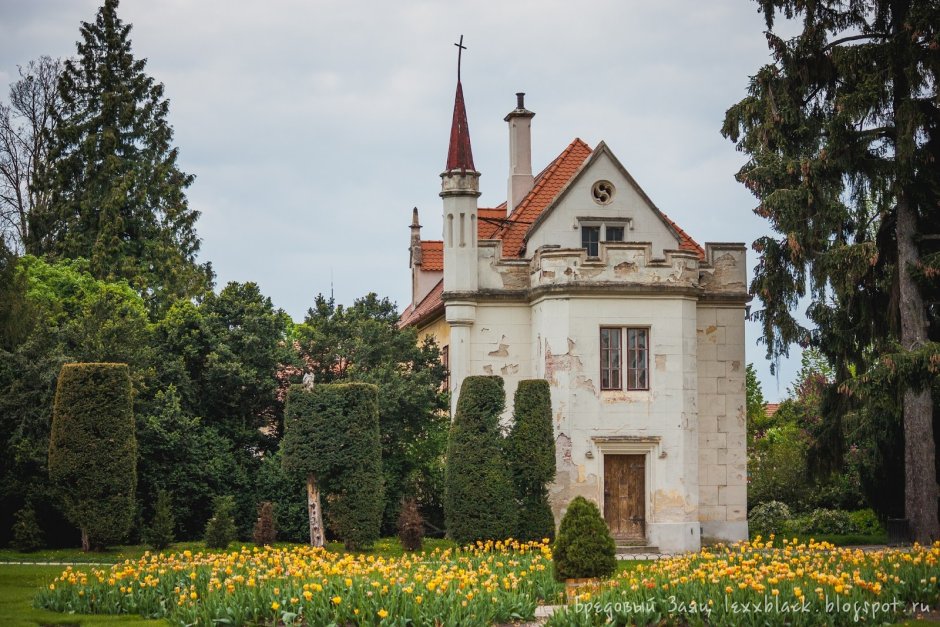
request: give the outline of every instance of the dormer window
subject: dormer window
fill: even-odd
[[[599,247],[601,228],[600,226],[582,226],[581,229],[582,247],[587,251],[587,256],[592,257],[597,257],[599,254]]]
[[[620,242],[624,241],[624,226],[616,226],[606,225],[605,230],[605,241],[612,242]]]
[[[581,247],[585,249],[588,257],[599,257],[599,243],[604,242],[624,242],[626,231],[632,228],[631,218],[580,217],[579,217],[576,227],[581,229]]]

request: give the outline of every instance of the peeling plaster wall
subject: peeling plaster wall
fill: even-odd
[[[626,436],[658,438],[660,442],[647,453],[647,530],[651,542],[660,537],[670,550],[676,548],[676,535],[681,550],[698,547],[698,464],[695,313],[697,303],[693,297],[640,297],[629,299],[599,296],[543,297],[532,306],[533,339],[532,344],[535,375],[550,381],[558,460],[557,478],[550,491],[555,517],[560,518],[568,501],[582,494],[603,508],[604,447],[591,438]],[[650,328],[650,391],[600,391],[599,327],[603,326]],[[690,538],[679,537],[691,529]]]
[[[649,244],[613,244],[600,244],[600,258],[589,259],[582,248],[546,248],[538,250],[532,263],[530,278],[531,287],[554,286],[590,281],[606,284],[620,284],[636,286],[697,288],[699,277],[699,260],[694,253],[683,251],[667,252],[664,259],[653,259],[653,247]]]
[[[629,218],[632,222],[625,231],[624,237],[626,241],[652,243],[655,256],[662,257],[665,250],[678,248],[678,240],[651,208],[608,155],[602,154],[591,167],[568,191],[559,205],[554,208],[529,236],[527,250],[534,251],[545,244],[558,245],[567,248],[580,248],[581,236],[577,217],[589,217],[620,219]],[[591,189],[597,180],[609,180],[616,189],[612,201],[606,205],[600,205],[593,200]]]
[[[476,319],[470,333],[469,372],[475,375],[498,375],[503,378],[506,394],[506,409],[502,418],[503,424],[510,424],[512,413],[512,400],[518,383],[521,379],[532,378],[530,339],[531,320],[530,309],[526,303],[490,303],[477,305]]]

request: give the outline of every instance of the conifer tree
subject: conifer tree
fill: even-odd
[[[175,541],[175,520],[172,511],[171,494],[165,490],[159,490],[150,526],[146,529],[146,542],[156,551],[162,550],[170,546]]]
[[[444,511],[448,535],[461,545],[480,540],[504,539],[513,535],[516,527],[516,507],[510,471],[505,459],[499,424],[499,418],[505,404],[503,381],[499,376],[469,376],[463,380],[448,441],[445,484]]]
[[[554,480],[556,472],[556,458],[551,411],[550,387],[547,380],[520,380],[514,398],[514,417],[513,426],[506,440],[507,459],[511,472],[516,493],[516,500],[519,508],[516,537],[522,540],[537,540],[554,537],[555,525],[547,490],[548,484]]]
[[[133,522],[137,449],[133,411],[131,378],[127,364],[103,363],[71,363],[63,365],[59,375],[53,409],[48,462],[49,475],[61,498],[66,516],[81,532],[83,550],[99,549],[124,539]]]
[[[939,538],[932,387],[940,351],[940,325],[935,304],[940,294],[940,166],[940,102],[936,91],[940,78],[940,5],[934,0],[877,0],[870,2],[758,0],[759,9],[765,13],[773,62],[761,68],[751,80],[748,96],[727,111],[723,131],[750,159],[736,176],[760,200],[755,212],[769,221],[776,234],[759,238],[753,245],[760,256],[751,290],[763,305],[753,316],[761,323],[770,358],[786,354],[791,343],[817,347],[838,368],[822,408],[829,425],[830,450],[838,454],[843,428],[839,422],[855,398],[868,393],[870,403],[897,397],[902,410],[905,454],[905,512],[916,540],[927,542]],[[802,30],[790,40],[774,32],[775,18],[802,19]],[[791,313],[803,297],[811,300],[807,315],[816,328],[804,328]]]
[[[66,61],[58,84],[60,106],[53,111],[47,161],[35,179],[36,196],[46,204],[32,208],[26,248],[33,252],[68,258],[89,258],[93,275],[104,280],[125,279],[146,299],[151,311],[162,311],[176,299],[203,293],[211,284],[211,267],[195,262],[200,243],[194,228],[199,213],[188,206],[184,191],[194,179],[177,167],[178,150],[171,145],[173,131],[167,120],[169,105],[162,86],[144,72],[146,59],[136,59],[131,52],[130,29],[117,15],[118,0],[106,0],[93,23],[83,21],[76,59]]]

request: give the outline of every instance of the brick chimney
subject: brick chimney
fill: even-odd
[[[532,171],[531,144],[531,120],[536,113],[526,110],[524,104],[524,92],[516,93],[518,106],[503,119],[508,122],[509,130],[510,168],[508,181],[507,214],[510,214],[532,189],[534,182]]]

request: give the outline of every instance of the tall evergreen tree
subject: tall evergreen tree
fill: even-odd
[[[511,430],[505,440],[506,458],[512,477],[518,509],[516,537],[522,540],[539,540],[543,538],[554,538],[555,526],[553,514],[549,500],[547,487],[556,477],[556,454],[552,418],[550,390],[548,380],[534,380],[523,380],[519,382],[514,397],[514,418]]]
[[[761,255],[751,288],[764,306],[755,316],[762,323],[769,356],[785,355],[791,342],[817,346],[838,370],[823,406],[836,445],[841,435],[840,417],[850,408],[848,395],[834,393],[882,383],[876,396],[900,398],[905,446],[905,512],[917,540],[925,542],[939,537],[932,395],[940,329],[936,308],[940,288],[936,232],[940,234],[940,107],[936,90],[940,76],[940,5],[934,0],[875,0],[871,2],[832,0],[757,0],[765,15],[773,61],[759,70],[750,83],[749,96],[728,110],[722,132],[751,157],[737,176],[761,201],[755,212],[769,220],[777,235],[758,238],[753,247]],[[787,41],[773,31],[777,16],[802,19],[802,31]],[[805,329],[791,313],[804,296],[812,301],[807,313],[816,329]]]
[[[36,196],[47,204],[32,208],[26,250],[61,257],[90,259],[92,274],[101,279],[126,279],[146,300],[151,311],[162,311],[174,300],[203,293],[211,284],[211,266],[195,263],[200,243],[194,228],[199,212],[189,208],[184,192],[194,179],[177,167],[178,150],[171,145],[173,131],[167,120],[169,105],[163,94],[163,86],[144,72],[146,60],[133,58],[129,36],[131,28],[117,17],[118,0],[105,0],[94,23],[82,22],[77,60],[66,60],[58,85],[61,106],[53,110],[47,162],[35,179]]]

